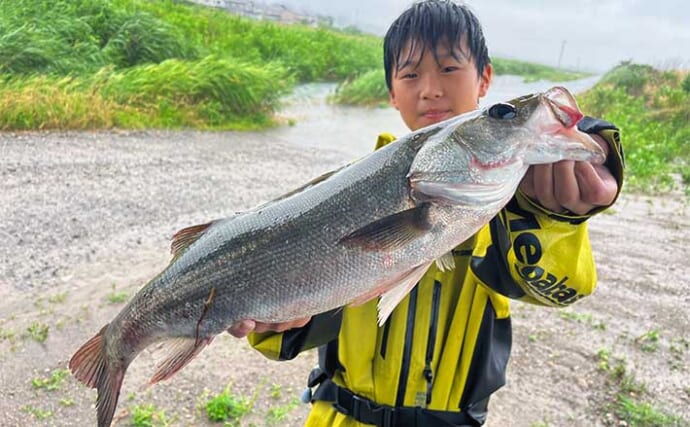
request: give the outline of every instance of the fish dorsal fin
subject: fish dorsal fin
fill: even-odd
[[[406,272],[400,277],[397,285],[383,294],[380,298],[378,305],[378,325],[382,326],[402,299],[410,292],[423,276],[428,269],[431,263],[425,263],[412,268]]]
[[[171,244],[171,252],[174,258],[178,257],[207,230],[210,226],[217,221],[212,221],[208,223],[192,226],[177,231],[173,236]]]
[[[440,257],[435,261],[437,266],[439,270],[443,272],[453,270],[455,267],[455,263],[452,251],[448,252]]]
[[[388,250],[400,248],[423,235],[432,227],[428,220],[428,214],[429,204],[424,203],[415,207],[381,219],[371,223],[353,232],[341,239],[341,243],[349,246],[358,247],[368,250]]]

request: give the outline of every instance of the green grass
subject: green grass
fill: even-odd
[[[266,420],[268,425],[282,425],[292,411],[299,406],[300,402],[298,398],[293,398],[287,403],[283,405],[273,406],[268,409],[266,416]]]
[[[114,291],[108,294],[106,299],[108,304],[119,304],[123,303],[127,301],[129,295],[128,292],[124,291]]]
[[[60,293],[52,295],[48,297],[48,302],[54,304],[58,304],[62,303],[66,301],[68,295],[68,291],[65,291]]]
[[[45,324],[38,322],[33,322],[27,329],[28,337],[40,343],[45,342],[48,336],[49,332],[49,326]]]
[[[62,75],[80,73],[92,73],[105,66],[126,68],[147,63],[159,63],[168,59],[197,60],[210,55],[252,61],[258,65],[270,62],[279,62],[288,66],[300,81],[340,79],[378,66],[381,40],[377,37],[299,25],[288,26],[266,21],[254,21],[230,14],[221,10],[170,0],[68,0],[19,2],[11,0],[0,0],[0,8],[3,12],[0,18],[0,73],[18,74],[55,73]]]
[[[209,420],[216,422],[221,422],[237,420],[247,414],[252,408],[254,402],[244,397],[238,397],[230,393],[227,387],[224,391],[211,398],[205,405],[206,412]]]
[[[170,421],[167,417],[164,410],[158,409],[152,404],[148,404],[144,405],[137,405],[132,408],[131,425],[138,427],[164,427],[170,425]]]
[[[71,398],[63,398],[58,401],[58,402],[61,406],[68,407],[74,406],[75,404],[74,400]]]
[[[59,389],[63,384],[66,378],[69,374],[69,370],[65,369],[54,369],[50,374],[50,376],[46,377],[41,377],[32,379],[31,384],[36,389],[42,389],[48,391],[54,391]]]
[[[0,0],[0,117],[0,130],[30,129],[135,128],[166,128],[255,129],[273,125],[272,114],[279,107],[279,97],[289,91],[295,83],[319,80],[341,80],[378,66],[381,42],[377,37],[351,34],[331,29],[253,21],[235,16],[214,8],[207,8],[170,0],[75,0],[34,0],[30,2]]]
[[[46,410],[29,405],[25,405],[20,409],[23,411],[30,414],[35,418],[39,420],[43,420],[52,417],[53,413],[51,410]]]
[[[605,323],[601,321],[596,321],[592,315],[588,313],[580,313],[573,311],[570,309],[564,309],[559,311],[561,318],[579,323],[587,324],[594,329],[603,330],[607,329]]]
[[[659,342],[659,337],[660,331],[657,329],[653,329],[643,334],[635,339],[635,340],[643,351],[648,352],[654,352],[658,350]]]
[[[652,404],[643,400],[647,390],[646,385],[636,380],[634,375],[628,371],[625,359],[621,357],[612,356],[609,350],[603,348],[597,352],[598,365],[599,369],[607,374],[607,394],[610,396],[608,402],[602,402],[602,410],[608,413],[613,413],[620,423],[632,427],[678,427],[687,425],[687,420],[657,408]]]
[[[388,105],[389,95],[385,82],[385,74],[383,68],[369,71],[353,79],[348,80],[338,85],[335,94],[331,97],[331,101],[338,104],[365,106],[373,107],[376,106],[384,106]]]
[[[156,127],[176,128],[187,127],[218,129],[254,129],[271,123],[270,118],[280,96],[290,88],[292,81],[284,69],[274,63],[261,66],[240,63],[210,56],[197,61],[168,60],[158,64],[147,64],[119,71],[112,68],[104,68],[94,75],[69,77],[37,76],[13,78],[0,83],[0,130],[23,129],[143,128]]]
[[[604,76],[599,84],[578,98],[581,108],[589,115],[603,118],[617,125],[620,129],[626,157],[626,185],[630,190],[653,194],[678,189],[690,195],[690,91],[685,88],[689,76],[678,71],[659,71],[649,66],[629,63],[622,63]]]
[[[619,419],[626,422],[628,426],[635,427],[662,427],[666,426],[673,427],[679,427],[687,424],[683,417],[668,414],[656,408],[648,403],[642,403],[623,395],[619,395],[614,407],[615,412]]]
[[[545,65],[516,60],[500,58],[492,58],[492,64],[495,75],[515,75],[523,77],[526,82],[531,82],[541,80],[546,80],[560,82],[581,79],[592,75],[591,74],[580,72],[560,69]]]
[[[4,340],[13,341],[15,337],[16,333],[11,330],[3,328],[0,328],[0,341]]]

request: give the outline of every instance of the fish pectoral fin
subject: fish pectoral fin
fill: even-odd
[[[475,206],[493,203],[504,199],[511,191],[514,192],[515,188],[507,183],[485,184],[459,183],[450,183],[441,181],[423,180],[419,180],[411,183],[411,195],[413,199],[419,202],[430,202],[444,205],[463,206]]]
[[[212,221],[208,223],[192,226],[184,228],[176,232],[173,236],[171,244],[171,252],[174,258],[176,258],[182,254],[188,247],[202,236],[208,228],[217,221]]]
[[[150,381],[150,384],[154,384],[160,381],[168,379],[185,366],[209,344],[213,339],[213,337],[203,338],[184,337],[172,340],[163,344],[160,348],[168,350],[168,355],[158,366],[156,371]]]
[[[378,305],[378,325],[382,326],[402,299],[410,292],[423,276],[432,263],[425,263],[417,266],[407,271],[402,275],[398,277],[398,284],[383,294],[380,298]]]
[[[443,272],[453,270],[455,267],[455,263],[452,251],[448,252],[440,257],[435,261],[438,268]]]
[[[381,219],[371,223],[357,230],[342,238],[340,242],[348,246],[359,247],[368,250],[387,250],[396,249],[404,246],[425,234],[431,227],[428,217],[429,204],[423,203],[415,207]]]

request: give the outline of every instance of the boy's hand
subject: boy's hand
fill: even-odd
[[[609,205],[614,201],[618,188],[616,180],[608,169],[603,165],[594,165],[587,162],[563,161],[553,164],[530,166],[520,185],[520,189],[529,197],[547,209],[557,213],[563,213],[567,211],[577,215],[583,215],[596,207]],[[608,144],[598,135],[589,135],[597,141],[607,155],[609,148]]]
[[[238,338],[241,338],[247,335],[251,332],[255,332],[260,333],[272,331],[273,332],[283,332],[289,329],[303,327],[311,320],[311,316],[282,323],[267,323],[259,322],[249,319],[237,322],[228,328],[228,332],[232,335]]]

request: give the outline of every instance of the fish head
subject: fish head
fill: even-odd
[[[413,197],[420,200],[441,199],[451,203],[479,203],[502,202],[515,191],[529,165],[551,163],[563,160],[571,160],[601,163],[605,160],[603,149],[591,137],[577,129],[577,123],[584,117],[573,96],[564,87],[555,87],[545,92],[523,96],[462,115],[438,124],[441,129],[430,137],[420,149],[411,165],[408,175]]]

